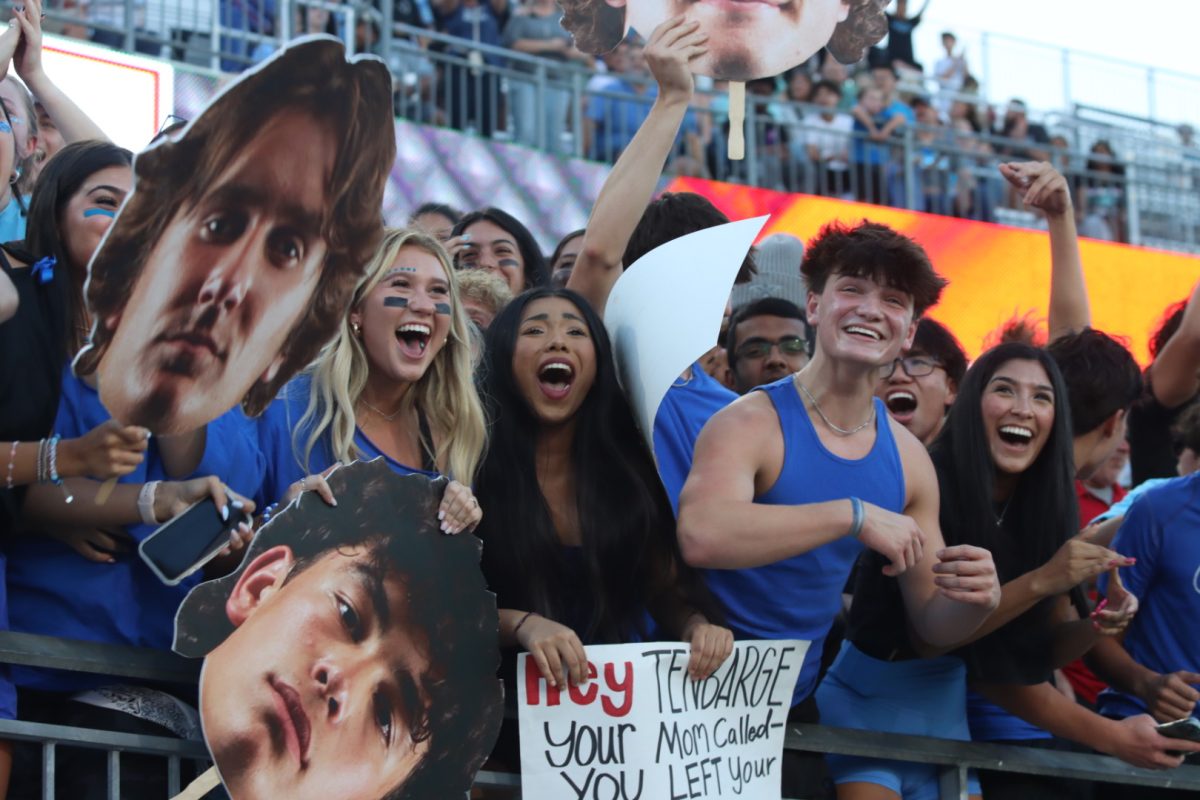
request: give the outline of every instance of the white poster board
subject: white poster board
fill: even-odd
[[[782,751],[793,692],[809,643],[797,640],[736,642],[731,655],[710,678],[694,682],[687,673],[689,646],[678,642],[587,647],[589,682],[563,690],[548,686],[530,655],[520,654],[517,675],[523,797],[527,800],[556,800],[600,797],[633,800],[731,799],[744,800],[777,800],[781,795]]]
[[[735,279],[751,247],[770,216],[763,216],[703,229],[660,245],[628,267],[617,281],[606,304],[605,323],[613,346],[618,374],[645,439],[653,452],[653,422],[663,398],[674,380],[717,342],[724,312]]]

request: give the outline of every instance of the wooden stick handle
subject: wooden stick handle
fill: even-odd
[[[729,85],[729,116],[730,124],[727,155],[730,160],[744,160],[745,148],[745,86],[743,82],[731,81]]]
[[[171,800],[200,800],[213,789],[220,785],[220,779],[215,765],[200,775],[179,794]]]

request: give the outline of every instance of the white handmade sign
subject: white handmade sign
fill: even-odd
[[[686,800],[699,799],[777,800],[781,795],[781,763],[786,721],[808,642],[785,640],[737,642],[730,657],[708,679],[693,680],[688,673],[689,646],[680,642],[588,647],[588,683],[565,688],[548,686],[533,658],[522,653],[518,665],[518,694],[523,796],[529,800]]]

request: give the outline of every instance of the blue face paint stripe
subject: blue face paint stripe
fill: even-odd
[[[88,218],[94,216],[105,216],[111,218],[115,218],[116,212],[110,209],[100,208],[92,208],[85,210],[83,214],[84,218]]]
[[[436,303],[434,309],[435,307],[435,313],[446,315],[451,315],[451,309],[450,304],[446,303]]]
[[[0,133],[11,134],[13,130],[10,124],[5,120],[0,120]]]

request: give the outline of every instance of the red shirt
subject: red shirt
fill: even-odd
[[[1106,684],[1102,681],[1079,659],[1065,667],[1063,671],[1078,696],[1094,707],[1099,692],[1106,688]],[[1097,516],[1107,510],[1111,504],[1120,501],[1128,491],[1118,484],[1112,486],[1112,503],[1108,503],[1092,494],[1083,482],[1075,481],[1080,513],[1080,525],[1081,529]]]

